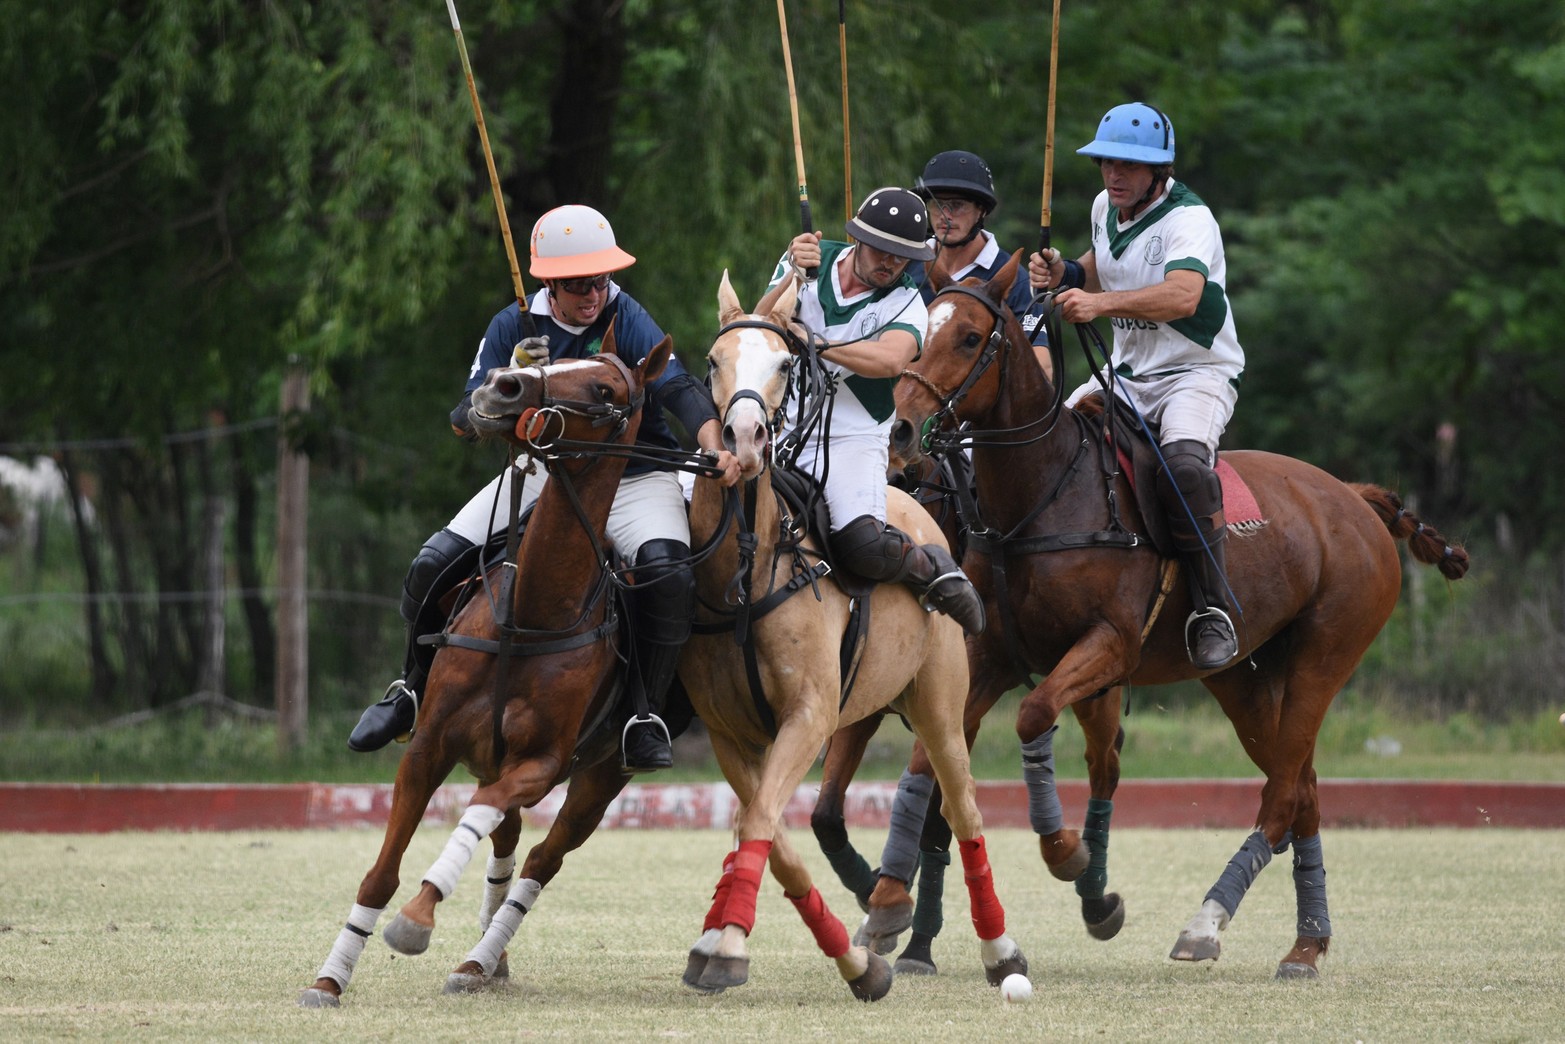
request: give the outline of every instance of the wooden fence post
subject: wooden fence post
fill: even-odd
[[[277,475],[277,641],[275,694],[278,752],[287,755],[306,742],[308,726],[308,670],[307,529],[309,465],[308,455],[299,448],[301,419],[309,407],[307,371],[298,356],[290,357],[281,393]]]

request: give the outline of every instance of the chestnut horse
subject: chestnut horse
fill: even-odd
[[[891,988],[891,968],[881,956],[851,943],[841,922],[827,907],[803,862],[778,829],[782,812],[826,741],[839,729],[891,707],[903,715],[926,746],[945,791],[945,808],[959,842],[986,977],[992,985],[1027,969],[1024,955],[1005,931],[1004,910],[995,894],[960,722],[968,688],[961,626],[947,616],[926,612],[908,587],[879,584],[864,600],[869,632],[860,639],[849,685],[838,657],[856,605],[832,578],[811,564],[822,560],[815,540],[801,532],[806,520],[781,511],[773,487],[772,456],[795,365],[819,365],[790,326],[798,285],[781,287],[765,316],[744,313],[725,273],[718,292],[720,330],[709,354],[710,380],[723,420],[723,438],[740,461],[743,483],[727,492],[707,478],[695,481],[691,513],[692,538],[706,542],[718,529],[725,496],[744,499],[743,520],[695,570],[702,615],[733,621],[720,633],[698,625],[681,658],[680,673],[694,707],[706,724],[717,761],[739,800],[738,847],[727,859],[700,937],[691,950],[684,981],[698,989],[714,991],[748,981],[747,936],[753,926],[762,867],[767,863],[826,954],[860,1000],[877,1000]],[[903,492],[888,489],[888,519],[919,544],[942,540],[931,518]]]
[[[1108,539],[1147,531],[1125,476],[1098,468],[1100,434],[1079,412],[1051,408],[1056,393],[1003,300],[1018,273],[1019,251],[994,279],[984,284],[938,282],[924,352],[898,385],[894,445],[909,460],[930,446],[954,445],[953,428],[967,421],[981,513],[962,565],[985,598],[990,627],[969,642],[973,706],[987,705],[1034,672],[1046,675],[1024,698],[1016,724],[1024,749],[1048,735],[1062,710],[1117,684],[1159,684],[1200,677],[1229,718],[1247,754],[1266,776],[1255,827],[1171,949],[1174,960],[1217,959],[1220,938],[1258,870],[1292,845],[1298,917],[1296,942],[1279,964],[1278,977],[1314,977],[1330,939],[1313,753],[1323,716],[1396,606],[1402,578],[1397,541],[1405,538],[1414,557],[1455,580],[1465,574],[1469,556],[1401,507],[1395,494],[1376,486],[1348,484],[1303,461],[1253,450],[1222,454],[1252,491],[1265,523],[1232,533],[1227,557],[1241,651],[1231,666],[1203,675],[1189,663],[1182,630],[1191,606],[1182,584],[1170,584],[1171,568],[1147,543]]]
[[[483,938],[447,981],[446,992],[472,991],[504,971],[504,949],[542,888],[557,874],[565,855],[583,844],[628,779],[619,765],[617,731],[604,727],[618,693],[617,619],[603,533],[627,458],[606,451],[631,444],[639,427],[644,387],[661,373],[671,354],[669,338],[632,369],[615,356],[612,329],[599,356],[536,367],[495,369],[473,396],[472,420],[482,436],[506,436],[550,473],[511,562],[495,569],[457,617],[434,659],[416,729],[399,764],[383,847],[360,887],[350,917],[312,987],[300,996],[301,1007],[336,1007],[366,941],[398,886],[401,858],[436,789],[459,762],[481,782],[459,824],[415,895],[385,929],[386,942],[401,953],[418,954],[429,946],[436,905],[451,893],[480,840],[492,834],[493,848],[480,915]],[[510,884],[521,827],[519,809],[532,806],[569,777],[572,781],[557,817]]]

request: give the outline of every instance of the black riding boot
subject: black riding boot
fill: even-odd
[[[940,611],[958,621],[967,633],[978,634],[985,629],[985,615],[981,597],[946,549],[937,544],[917,545],[896,528],[879,522],[869,515],[862,515],[831,535],[833,554],[842,565],[867,578],[882,582],[903,582],[914,590],[927,610]]]
[[[1168,515],[1171,537],[1189,576],[1195,610],[1186,621],[1186,644],[1191,663],[1203,670],[1217,670],[1232,661],[1239,652],[1232,616],[1225,564],[1226,529],[1220,480],[1209,464],[1206,445],[1194,440],[1179,440],[1162,447],[1166,469],[1158,473],[1158,493]]]
[[[690,553],[688,546],[677,540],[662,539],[645,542],[638,551],[633,582],[629,592],[632,616],[633,649],[627,675],[627,692],[633,713],[622,731],[622,768],[631,774],[672,767],[673,761],[669,727],[660,716],[676,672],[683,645],[690,635],[695,605],[695,582],[688,560]]]
[[[415,727],[422,690],[434,653],[416,644],[417,637],[438,626],[438,604],[442,597],[470,574],[476,562],[478,546],[444,528],[427,540],[414,560],[405,579],[399,611],[407,625],[407,647],[403,675],[391,683],[380,700],[365,711],[347,741],[354,752],[372,752],[395,740],[406,743]]]

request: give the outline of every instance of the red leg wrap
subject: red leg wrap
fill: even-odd
[[[981,835],[974,840],[958,842],[970,899],[972,920],[980,940],[990,940],[998,938],[1005,933],[1005,916],[1003,908],[994,890],[991,869],[988,861],[984,839]]]
[[[761,878],[772,845],[771,841],[754,840],[742,842],[734,856],[734,868],[730,890],[721,918],[722,926],[734,925],[742,928],[747,934],[752,930],[756,914],[756,906]]]
[[[703,934],[709,930],[723,927],[722,917],[732,886],[736,852],[731,851],[724,860],[722,874],[714,892],[713,901],[703,923]]]
[[[848,934],[842,922],[829,910],[817,888],[812,887],[808,894],[800,898],[788,897],[811,932],[823,953],[829,958],[836,959],[848,951],[850,943]]]

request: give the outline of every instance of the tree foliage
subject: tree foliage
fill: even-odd
[[[201,504],[213,492],[264,505],[270,458],[254,448],[209,458],[171,448],[168,434],[275,418],[280,375],[293,358],[310,370],[314,421],[298,432],[336,491],[324,532],[363,533],[369,549],[342,582],[394,593],[408,533],[435,529],[497,462],[443,434],[486,320],[513,296],[453,33],[440,3],[240,3],[235,0],[76,0],[59,6],[0,0],[0,61],[8,103],[0,115],[0,168],[8,196],[0,236],[0,441],[16,446],[130,437],[137,450],[118,462],[77,456],[78,471],[104,475],[103,584],[186,590]],[[1079,251],[1098,172],[1074,152],[1109,105],[1141,97],[1170,112],[1178,132],[1178,171],[1215,209],[1227,236],[1235,313],[1250,362],[1227,442],[1309,458],[1342,476],[1400,486],[1446,529],[1485,539],[1501,519],[1525,549],[1558,552],[1565,481],[1547,462],[1565,427],[1561,278],[1565,263],[1565,12],[1530,0],[1066,1],[1060,27],[1051,231],[1054,244]],[[788,91],[773,7],[722,0],[499,0],[460,11],[525,277],[527,230],[547,207],[575,200],[605,209],[638,265],[622,275],[699,372],[722,270],[752,299],[800,220]],[[852,150],[844,150],[837,3],[793,0],[787,12],[813,226],[837,237],[853,198],[885,183],[910,183],[932,152],[966,147],[990,159],[1003,203],[990,224],[1007,248],[1036,245],[1045,149],[1050,7],[851,0],[846,6]],[[148,647],[142,685],[177,694],[193,672],[194,618],[174,611],[150,628]],[[265,510],[238,513],[235,541],[265,573]]]

